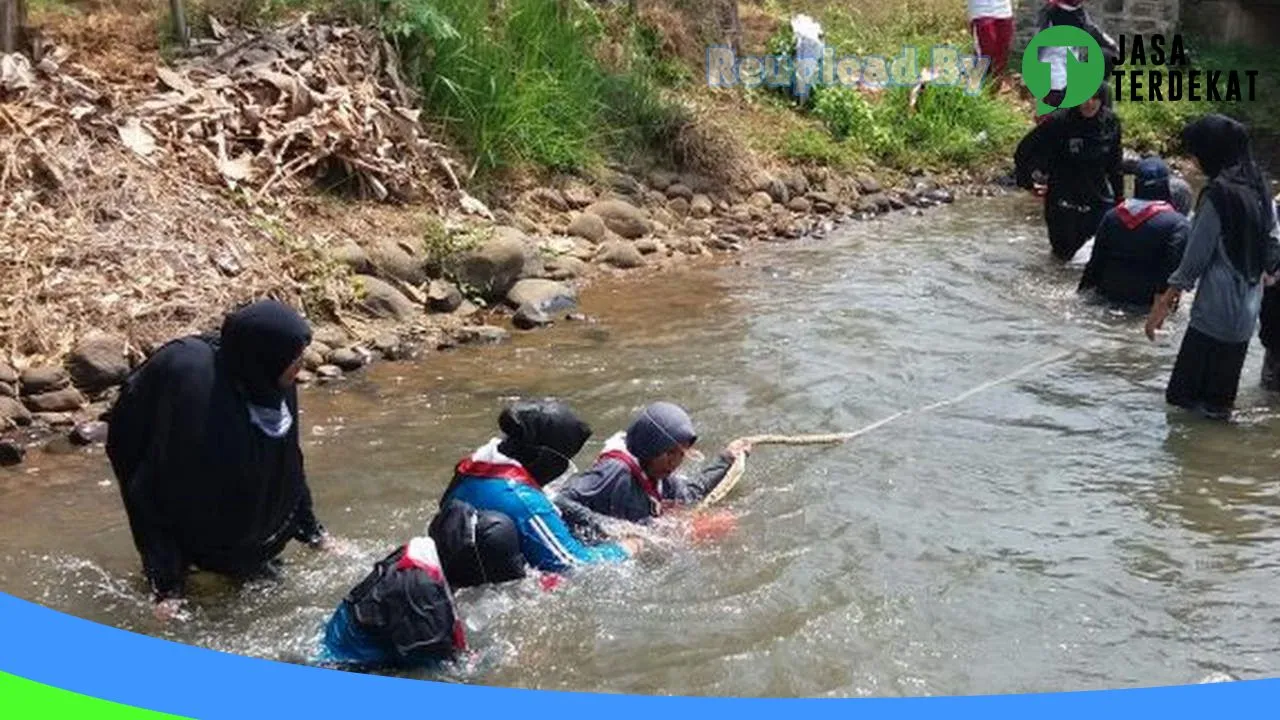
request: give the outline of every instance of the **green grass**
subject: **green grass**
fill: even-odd
[[[393,0],[383,26],[400,48],[403,60],[424,89],[428,111],[438,116],[469,153],[479,174],[522,165],[563,171],[591,165],[621,147],[661,141],[679,113],[657,93],[657,66],[645,53],[639,38],[630,38],[631,67],[623,72],[607,72],[591,52],[604,33],[599,15],[585,6],[548,0],[510,0],[500,6],[483,0]]]
[[[1280,132],[1280,95],[1276,77],[1280,77],[1280,58],[1273,54],[1238,46],[1207,45],[1190,38],[1187,43],[1190,67],[1181,69],[1224,70],[1258,70],[1257,102],[1211,102],[1203,98],[1198,102],[1193,102],[1184,95],[1182,100],[1173,103],[1166,96],[1164,102],[1131,102],[1122,100],[1115,103],[1116,111],[1121,120],[1126,145],[1139,150],[1165,153],[1177,151],[1182,128],[1191,120],[1204,114],[1216,112],[1231,116],[1247,124],[1253,129],[1273,133]],[[1129,88],[1127,78],[1121,88],[1127,93]],[[1109,79],[1113,93],[1115,79]],[[1225,80],[1218,86],[1225,90]],[[1173,68],[1153,68],[1167,71]]]

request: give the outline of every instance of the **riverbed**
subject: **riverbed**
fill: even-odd
[[[831,238],[755,247],[737,257],[661,275],[597,284],[582,297],[590,321],[566,323],[501,345],[429,356],[415,364],[376,364],[354,379],[302,393],[304,440],[310,480],[321,521],[353,546],[345,556],[290,549],[284,582],[234,586],[202,574],[193,578],[194,618],[163,628],[152,617],[117,489],[101,450],[38,454],[18,469],[0,470],[0,590],[101,623],[235,653],[306,663],[326,616],[375,560],[425,526],[457,460],[492,436],[502,402],[549,394],[567,399],[596,430],[576,464],[586,467],[605,439],[650,399],[672,399],[691,410],[708,455],[737,435],[855,430],[902,410],[944,400],[1065,352],[1059,359],[951,405],[902,418],[840,447],[760,447],[725,507],[738,515],[737,531],[716,543],[656,549],[622,568],[587,570],[551,594],[531,583],[460,593],[474,651],[432,679],[492,685],[632,693],[752,696],[897,696],[1055,691],[1189,683],[1224,671],[1247,680],[1280,670],[1280,594],[1275,593],[1280,542],[1275,399],[1256,387],[1262,351],[1255,341],[1245,368],[1236,423],[1220,426],[1165,408],[1162,392],[1185,324],[1185,309],[1154,344],[1142,335],[1142,320],[1085,303],[1074,293],[1079,272],[1051,261],[1035,199],[965,199],[915,218],[901,214],[840,228]]]

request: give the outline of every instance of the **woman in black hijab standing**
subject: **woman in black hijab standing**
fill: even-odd
[[[1183,134],[1183,146],[1196,160],[1209,181],[1202,193],[1182,263],[1169,279],[1169,289],[1155,300],[1145,331],[1150,339],[1162,324],[1181,293],[1198,287],[1186,331],[1166,393],[1167,402],[1218,419],[1228,419],[1234,407],[1240,376],[1250,340],[1258,324],[1265,273],[1273,273],[1280,262],[1280,245],[1276,238],[1275,214],[1263,174],[1254,159],[1246,129],[1240,122],[1214,113],[1188,125]]]
[[[175,340],[162,347],[130,377],[111,412],[107,452],[119,485],[136,547],[155,596],[157,618],[166,619],[178,613],[190,566],[238,578],[272,572],[273,562],[292,538],[318,548],[328,546],[327,535],[314,516],[299,443],[297,394],[293,383],[312,335],[307,322],[289,307],[274,301],[260,301],[227,316],[219,337],[195,336]]]

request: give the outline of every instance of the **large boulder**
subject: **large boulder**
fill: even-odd
[[[666,197],[671,199],[680,198],[690,202],[694,195],[693,190],[683,183],[676,183],[665,189]]]
[[[367,254],[378,275],[402,281],[411,285],[422,285],[427,279],[424,260],[415,257],[399,243],[390,239],[382,239],[372,243]]]
[[[333,259],[342,265],[346,266],[351,272],[365,274],[372,272],[373,266],[368,253],[359,245],[353,241],[348,240],[332,250],[330,254]]]
[[[78,387],[92,393],[97,392],[122,383],[127,377],[130,371],[125,340],[116,336],[94,332],[84,337],[75,347],[67,360],[66,365],[72,382]]]
[[[567,255],[548,259],[545,264],[548,278],[554,280],[565,280],[572,279],[582,276],[587,270],[587,264],[579,258]]]
[[[0,397],[0,430],[12,425],[23,427],[31,424],[32,418],[30,411],[21,403],[14,399],[6,397]]]
[[[690,213],[693,218],[698,219],[702,219],[711,215],[714,209],[712,201],[709,196],[702,194],[696,194],[690,202]]]
[[[557,211],[563,212],[569,210],[569,203],[561,192],[553,188],[542,187],[535,189],[529,193],[530,200],[542,206],[550,208]]]
[[[418,307],[402,293],[392,285],[376,277],[358,274],[354,279],[360,299],[360,306],[366,311],[376,317],[391,319],[401,322],[410,321],[417,313]]]
[[[856,179],[857,189],[863,194],[871,195],[883,192],[883,187],[877,179],[869,174],[859,174]]]
[[[351,371],[356,370],[364,366],[367,360],[366,356],[357,349],[353,347],[333,349],[326,358],[327,364],[335,366],[344,371]]]
[[[753,176],[752,184],[755,191],[767,193],[773,202],[784,204],[790,200],[790,194],[786,185],[783,181],[772,175],[766,172],[761,172]]]
[[[639,267],[644,264],[644,258],[632,243],[621,240],[611,240],[601,245],[596,257],[598,262],[620,269],[630,269]]]
[[[23,401],[27,408],[34,413],[59,413],[72,412],[78,410],[85,405],[85,399],[77,389],[68,387],[58,390],[54,390],[25,397]]]
[[[751,195],[748,201],[748,205],[762,210],[768,210],[772,205],[774,201],[773,197],[769,193],[762,191],[757,191]]]
[[[633,239],[641,237],[652,231],[651,224],[644,211],[625,201],[619,200],[606,200],[593,204],[588,208],[588,212],[599,216],[610,230],[624,238]]]
[[[597,244],[603,241],[607,231],[606,225],[601,217],[590,212],[586,212],[577,215],[570,223],[567,229],[569,235],[581,238]]]
[[[560,282],[542,279],[526,279],[519,282],[509,291],[506,297],[507,302],[514,307],[529,306],[545,312],[551,313],[570,310],[575,306],[577,297],[574,289]]]
[[[26,369],[20,376],[20,391],[23,396],[35,395],[65,388],[70,385],[70,377],[63,368],[55,366],[44,366]]]
[[[525,268],[526,251],[523,233],[514,228],[499,228],[492,237],[473,250],[465,252],[454,262],[454,274],[461,283],[474,289],[490,301],[502,298],[519,279]]]

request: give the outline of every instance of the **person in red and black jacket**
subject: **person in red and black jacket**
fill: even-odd
[[[1189,220],[1173,207],[1168,166],[1158,157],[1148,157],[1139,163],[1135,176],[1135,197],[1107,212],[1099,226],[1090,260],[1085,269],[1078,288],[1081,292],[1093,290],[1108,301],[1146,313],[1156,297],[1168,288],[1168,278],[1179,267],[1190,228]]]

